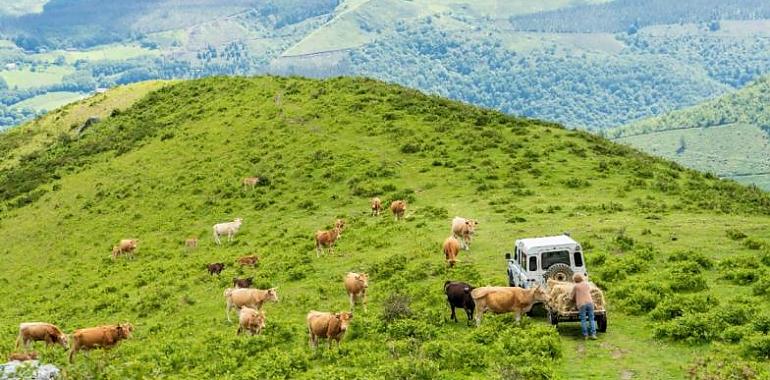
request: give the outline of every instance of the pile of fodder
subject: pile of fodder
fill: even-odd
[[[578,311],[574,298],[570,297],[575,284],[571,282],[565,282],[553,280],[548,280],[548,292],[549,298],[547,305],[550,309],[555,310],[561,313]],[[605,300],[604,295],[601,289],[597,287],[594,283],[588,282],[590,287],[591,295],[595,305],[595,310],[605,310]]]

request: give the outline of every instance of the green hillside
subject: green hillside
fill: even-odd
[[[76,114],[99,99],[88,98],[0,136],[0,151],[27,151],[21,159],[5,160],[0,176],[0,254],[0,352],[11,351],[19,322],[45,319],[67,330],[128,320],[136,325],[134,337],[107,353],[93,352],[68,365],[62,349],[37,346],[43,360],[61,366],[72,379],[182,378],[256,379],[277,378],[458,379],[635,378],[682,378],[691,373],[704,378],[766,378],[770,348],[768,294],[770,198],[766,193],[687,169],[582,132],[566,130],[554,124],[516,118],[367,79],[338,78],[321,81],[282,77],[214,78],[163,85],[125,109],[119,108],[79,135],[56,120]],[[487,316],[479,328],[451,322],[441,286],[447,279],[467,281],[475,285],[507,284],[503,254],[517,238],[557,234],[568,231],[585,247],[592,278],[606,289],[610,307],[609,330],[596,342],[584,342],[575,323],[552,328],[543,317],[526,318],[519,327],[510,316]],[[370,273],[369,312],[357,311],[340,350],[311,352],[303,319],[308,310],[341,310],[349,308],[341,279],[348,270]],[[236,326],[225,322],[223,292],[235,275],[254,276],[257,287],[277,286],[281,302],[266,304],[267,327],[262,337],[235,336]],[[448,271],[439,248],[455,214],[480,220],[472,251],[460,253],[458,266]],[[311,235],[342,216],[349,224],[333,255],[316,258]],[[406,199],[409,205],[405,221],[369,216],[369,198]],[[212,224],[242,216],[244,223],[234,243],[215,246],[210,235]],[[120,238],[140,239],[136,260],[110,260],[110,249]],[[262,259],[256,269],[239,269],[233,263],[238,256],[255,253]],[[263,186],[244,191],[239,181],[254,174],[267,178]],[[220,260],[229,265],[219,278],[208,275],[204,264]],[[58,127],[51,145],[31,145],[35,135]],[[190,235],[201,236],[200,248],[186,253],[182,242]]]
[[[721,177],[731,177],[741,182],[754,183],[765,189],[770,189],[770,94],[770,78],[765,77],[740,90],[693,107],[669,113],[658,117],[642,120],[611,131],[607,134],[617,141],[628,144],[653,154],[668,158],[690,167],[714,173]]]

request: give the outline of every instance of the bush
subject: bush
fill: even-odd
[[[770,359],[770,336],[763,334],[756,334],[744,339],[741,345],[742,352],[747,357],[754,359],[765,360]]]
[[[749,269],[740,268],[728,271],[721,276],[720,278],[730,281],[738,285],[748,285],[754,283],[763,278],[765,274],[765,270]]]
[[[699,264],[689,261],[677,262],[669,269],[669,286],[674,291],[700,291],[708,289],[708,285],[704,277],[700,274],[701,268]]]
[[[721,332],[727,326],[723,324],[717,325],[710,319],[708,314],[701,313],[686,315],[658,325],[654,329],[654,336],[658,338],[669,338],[675,341],[684,341],[688,343],[706,343],[716,339],[720,336]]]
[[[691,261],[696,263],[703,269],[712,269],[714,264],[712,260],[700,253],[697,253],[693,251],[678,251],[668,257],[668,261],[672,262]]]
[[[755,380],[768,378],[768,373],[760,364],[743,360],[739,358],[732,351],[727,353],[714,353],[704,358],[698,359],[688,370],[691,379],[720,379],[743,380]]]
[[[726,232],[727,236],[732,240],[737,241],[737,240],[741,240],[747,237],[748,236],[739,230],[735,229],[728,229]]]
[[[656,308],[659,302],[661,302],[671,291],[659,283],[647,281],[643,279],[637,279],[637,281],[630,281],[610,291],[610,298],[617,300],[617,304],[619,308],[631,314],[638,315],[647,313]]]
[[[680,317],[686,314],[701,313],[705,312],[719,305],[718,299],[710,295],[700,294],[693,294],[689,295],[674,295],[663,299],[649,315],[652,320],[665,321]]]
[[[401,319],[412,317],[412,312],[410,308],[411,300],[409,297],[397,294],[392,294],[384,301],[383,307],[382,320],[388,323]]]
[[[762,278],[753,285],[752,290],[753,294],[757,296],[770,296],[770,279],[766,278]]]

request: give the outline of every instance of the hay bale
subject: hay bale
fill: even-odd
[[[549,300],[546,305],[551,309],[560,313],[573,312],[577,311],[574,299],[570,297],[574,284],[571,282],[564,282],[553,280],[547,280]],[[602,291],[594,284],[589,281],[590,290],[595,306],[595,310],[605,310],[605,299]]]

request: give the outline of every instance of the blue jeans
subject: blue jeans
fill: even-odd
[[[581,323],[581,327],[583,336],[588,336],[588,325],[590,320],[590,335],[596,335],[596,328],[594,318],[594,303],[588,303],[583,305],[579,309],[579,315]]]

